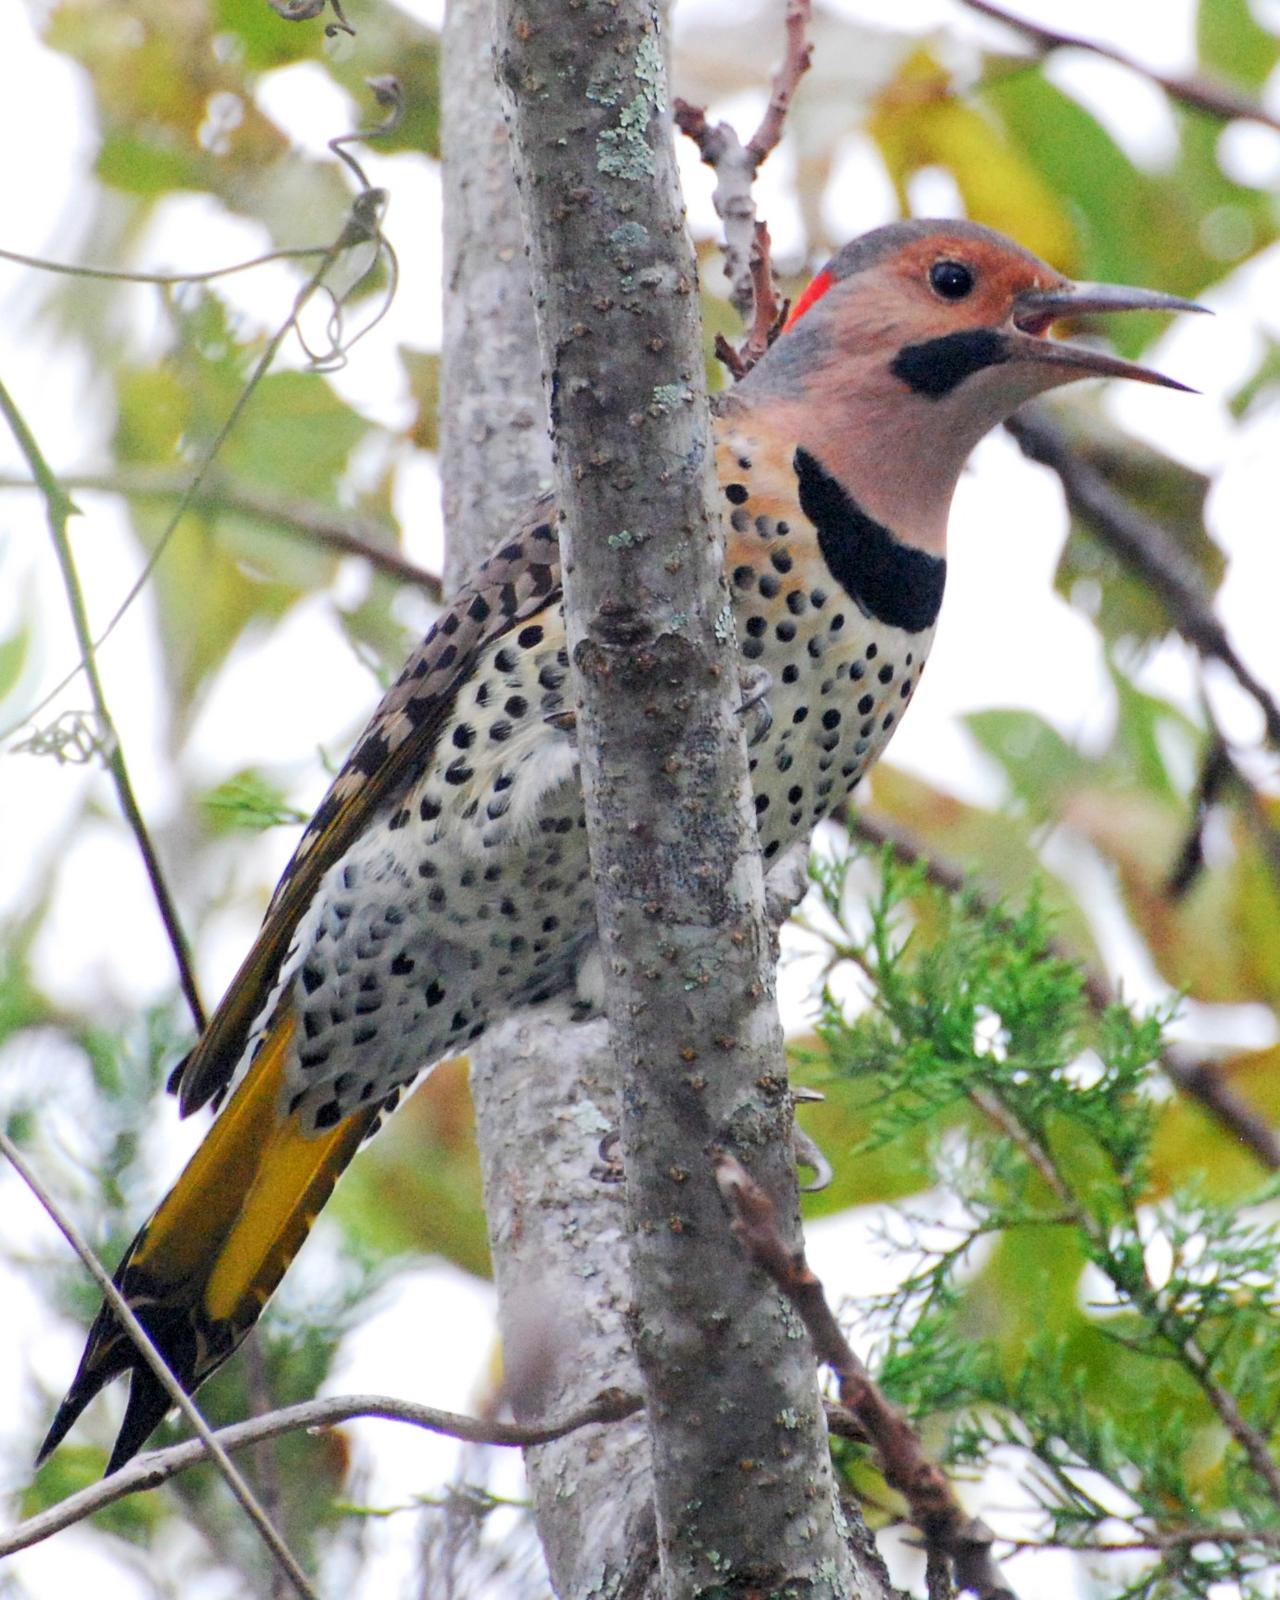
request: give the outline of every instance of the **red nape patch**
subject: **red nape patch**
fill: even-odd
[[[830,272],[824,269],[812,281],[799,299],[791,313],[785,326],[789,329],[830,289],[836,280]]]

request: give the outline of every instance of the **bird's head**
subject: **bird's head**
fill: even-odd
[[[1021,247],[989,229],[963,221],[912,220],[883,227],[845,246],[819,274],[796,305],[786,331],[747,379],[745,399],[754,393],[784,415],[808,447],[873,516],[915,543],[941,550],[951,494],[966,457],[985,433],[1034,396],[1086,376],[1123,377],[1176,389],[1187,387],[1159,373],[1101,350],[1055,339],[1050,330],[1062,318],[1130,310],[1185,311],[1202,309],[1185,300],[1149,290],[1073,282]]]

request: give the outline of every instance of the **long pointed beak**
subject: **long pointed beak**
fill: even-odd
[[[1092,313],[1107,313],[1138,310],[1207,313],[1207,308],[1190,301],[1156,291],[1107,284],[1063,283],[1059,288],[1027,290],[1016,299],[1012,318],[1013,330],[1008,336],[1009,349],[1014,358],[1065,366],[1097,376],[1126,378],[1186,392],[1197,391],[1152,369],[1095,349],[1046,338],[1049,327],[1058,319]]]

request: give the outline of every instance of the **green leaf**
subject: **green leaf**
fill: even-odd
[[[282,825],[300,825],[308,821],[308,814],[288,804],[284,792],[254,769],[244,769],[202,795],[199,802],[213,833],[244,831],[255,832]]]
[[[1201,579],[1206,595],[1213,596],[1225,575],[1226,561],[1222,550],[1207,532],[1204,515],[1209,479],[1126,432],[1088,406],[1059,407],[1059,416],[1069,430],[1073,450],[1108,481],[1119,497],[1158,524],[1178,554]],[[1054,578],[1057,592],[1096,622],[1107,641],[1144,643],[1164,638],[1173,628],[1168,610],[1143,574],[1130,567],[1091,525],[1073,516],[1070,533]]]
[[[0,703],[13,692],[21,679],[28,660],[31,640],[30,631],[26,625],[21,625],[6,638],[0,640]]]
[[[1255,90],[1261,89],[1280,56],[1280,40],[1259,22],[1247,0],[1200,0],[1196,20],[1196,41],[1200,62],[1209,77],[1217,76]]]

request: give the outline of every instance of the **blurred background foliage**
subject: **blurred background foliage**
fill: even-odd
[[[968,719],[972,745],[1000,776],[1004,802],[988,809],[887,765],[860,798],[876,824],[1018,907],[1034,891],[1052,925],[1021,932],[1100,969],[1119,919],[1154,974],[1196,1005],[1275,1008],[1280,992],[1280,804],[1272,750],[1225,748],[1209,707],[1162,700],[1134,680],[1180,620],[1097,528],[1076,514],[1055,578],[1058,592],[1102,637],[1116,696],[1109,738],[1075,743],[1037,713],[994,706]],[[252,766],[234,752],[215,782],[188,748],[193,726],[239,658],[319,594],[368,674],[369,706],[428,616],[429,573],[407,601],[405,578],[320,536],[339,525],[383,553],[404,551],[400,484],[435,447],[439,357],[426,330],[397,349],[407,397],[392,429],[289,345],[163,550],[145,593],[156,637],[159,744],[172,790],[156,831],[198,951],[234,899],[248,929],[297,826],[359,722],[335,730],[325,749]],[[1161,159],[1140,161],[1062,81],[1053,52],[979,46],[957,29],[922,35],[818,12],[814,60],[773,163],[799,224],[786,290],[843,240],[828,203],[852,143],[908,213],[922,174],[944,181],[969,216],[1007,232],[1072,274],[1203,296],[1276,245],[1277,198],[1224,158],[1225,120],[1157,88],[1173,137]],[[394,71],[407,112],[383,150],[430,169],[438,161],[439,51],[436,32],[386,0],[350,8],[360,33],[335,49],[317,25],[291,26],[259,0],[59,0],[38,10],[45,45],[78,65],[91,124],[77,258],[117,269],[152,267],[151,224],[179,197],[256,226],[261,249],[327,245],[341,233],[352,203],[351,175],[328,153],[304,152],[271,112],[276,75],[305,69],[342,92],[348,127],[378,120],[362,80]],[[924,1353],[904,1366],[899,1328],[881,1347],[902,1399],[958,1460],[983,1461],[1017,1407],[1066,1383],[1076,1409],[1013,1441],[1053,1482],[1038,1533],[1070,1544],[1084,1502],[1064,1500],[1079,1463],[1131,1494],[1128,1513],[1163,1532],[1227,1514],[1277,1535],[1280,1507],[1254,1492],[1230,1499],[1239,1464],[1181,1375],[1147,1391],[1135,1339],[1090,1298],[1099,1255],[1077,1236],[996,1217],[985,1250],[913,1308]],[[0,1093],[8,1124],[114,1261],[172,1160],[151,1134],[165,1078],[189,1038],[176,1001],[129,1020],[120,998],[70,1006],[46,983],[36,951],[58,896],[63,848],[85,830],[116,826],[108,791],[89,783],[3,930],[0,995]],[[68,464],[68,481],[121,499],[140,556],[155,553],[188,472],[220,430],[309,267],[269,268],[270,297],[256,313],[219,283],[148,288],[30,272],[26,313],[81,362],[102,430],[98,456]],[[314,1395],[375,1292],[424,1253],[484,1275],[487,1255],[464,1070],[438,1071],[357,1163],[325,1216],[304,1291],[285,1290],[251,1349],[202,1392],[214,1422]],[[832,993],[822,1035],[796,1042],[804,1076],[829,1096],[805,1118],[838,1169],[812,1216],[937,1195],[956,1141],[973,1139],[974,1107],[941,1095],[885,1132],[884,1111],[903,1084],[851,1066],[843,1003],[876,992],[869,924],[832,893],[805,914],[828,971],[858,969]],[[1264,1163],[1222,1119],[1157,1076],[1125,1080],[1114,1114],[1143,1105],[1151,1125],[1125,1224],[1150,1240],[1156,1203],[1192,1193],[1245,1219],[1271,1203]],[[260,1552],[209,1479],[198,1472],[100,1516],[97,1527],[143,1594],[170,1594],[190,1564],[240,1591],[271,1592]],[[1229,567],[1205,520],[1207,478],[1104,418],[1095,398],[1074,396],[1056,412],[1077,454],[1163,531],[1209,602]],[[362,1465],[338,1436],[290,1440],[252,1464],[298,1553],[336,1572],[359,1570],[368,1520],[340,1510],[362,1500]],[[750,28],[704,11],[681,34],[675,85],[693,103],[759,107],[781,20]],[[1274,86],[1280,46],[1277,12],[1242,0],[1199,0],[1197,74],[1247,97]],[[1183,1595],[1271,1580],[1256,1548],[1231,1569],[1186,1557],[1074,1568],[1080,1592]],[[17,724],[38,695],[48,619],[24,606],[0,639],[0,722]],[[1211,1050],[1196,1066],[1268,1123],[1280,1120],[1280,1047]],[[921,882],[894,880],[893,927],[915,929],[915,950],[972,949],[972,928]],[[102,1413],[21,1497],[28,1513],[100,1472],[110,1430]],[[61,1257],[11,1249],[52,1316],[88,1322],[97,1296]],[[1278,345],[1267,339],[1231,405],[1241,428],[1273,414],[1280,385]],[[1249,1321],[1253,1365],[1229,1353],[1265,1434],[1277,1377],[1265,1316]],[[698,225],[708,332],[733,331],[710,226]],[[48,1397],[2,1434],[8,1482],[22,1483]],[[848,871],[859,905],[874,900],[891,858],[867,857]],[[1121,352],[1138,356],[1163,324],[1137,317],[1115,329]],[[305,663],[263,690],[282,704],[307,694]],[[385,275],[354,295],[347,332],[375,310]],[[495,1563],[494,1592],[524,1592],[531,1581]],[[849,1478],[885,1500],[862,1460]],[[1112,892],[1105,914],[1089,897],[1098,880]],[[393,209],[390,233],[419,225]],[[285,840],[253,855],[253,834]]]

